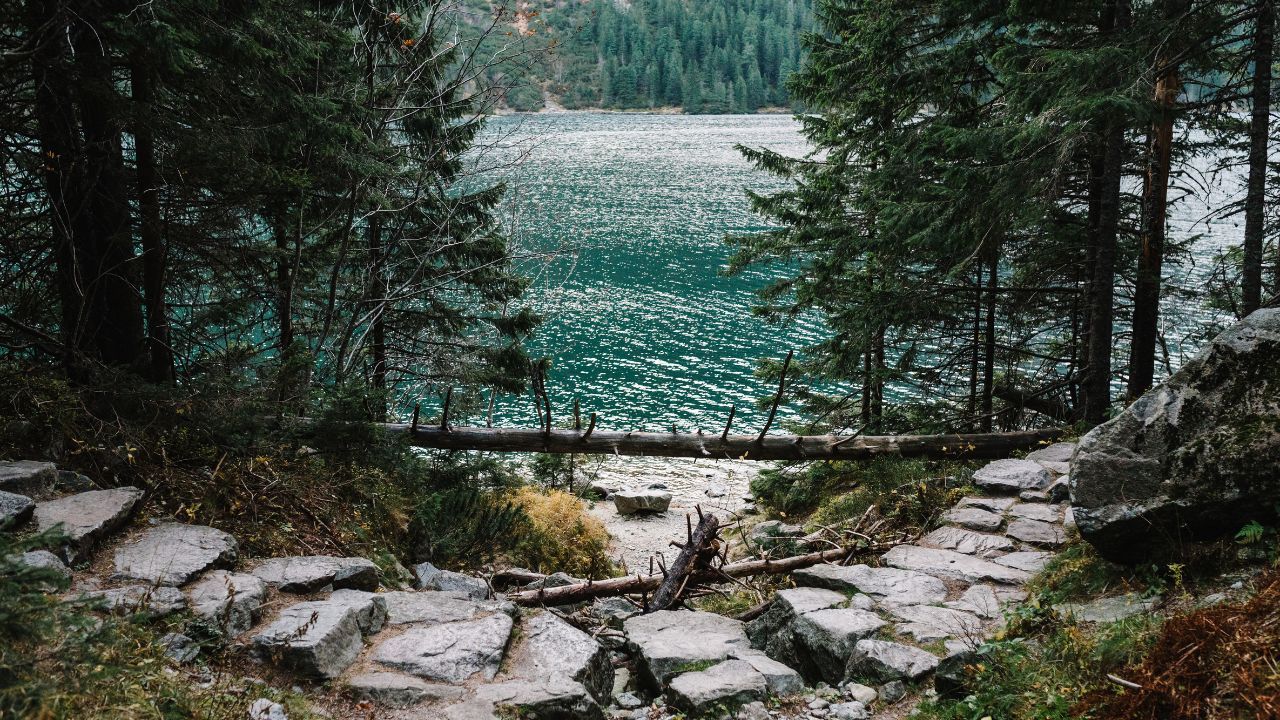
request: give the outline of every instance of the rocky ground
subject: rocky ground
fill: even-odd
[[[898,716],[924,693],[948,690],[975,647],[1001,626],[1004,608],[1024,598],[1023,585],[1065,541],[1064,528],[1071,523],[1064,479],[1073,446],[1060,443],[1022,460],[995,461],[973,476],[983,493],[960,501],[933,533],[884,553],[879,567],[819,565],[793,573],[797,588],[779,591],[770,610],[748,623],[705,612],[681,610],[642,614],[626,599],[608,598],[575,607],[522,610],[492,592],[486,581],[419,565],[416,590],[380,589],[378,569],[366,558],[298,557],[247,560],[238,557],[236,538],[214,528],[166,522],[138,525],[129,522],[144,494],[135,488],[92,490],[46,463],[0,463],[1,508],[13,508],[0,526],[32,522],[41,530],[61,524],[70,539],[65,546],[28,554],[27,561],[65,568],[75,578],[71,595],[99,595],[119,612],[159,615],[186,611],[217,625],[257,663],[262,674],[341,691],[325,694],[329,714],[405,718],[480,719],[518,712],[541,718],[669,718],[681,713],[754,719],[788,717],[849,719]],[[709,509],[742,510],[746,472],[703,462],[665,479],[671,507],[661,515],[636,521],[607,511],[614,503],[598,502],[595,510],[615,528],[639,529],[620,533],[623,552],[651,552],[684,533],[684,511],[699,503]],[[1140,603],[1114,599],[1071,609],[1085,620],[1111,619],[1146,608]],[[193,663],[201,649],[184,636],[166,637],[174,662]],[[641,471],[630,484],[652,484],[652,475]]]

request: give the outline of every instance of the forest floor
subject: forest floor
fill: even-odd
[[[648,572],[650,556],[663,553],[672,558],[671,541],[684,541],[686,534],[686,514],[696,514],[699,505],[704,512],[715,512],[723,525],[734,523],[749,503],[751,481],[764,466],[760,462],[736,460],[702,460],[678,458],[605,457],[588,464],[585,475],[594,478],[595,484],[614,490],[629,486],[639,490],[655,483],[662,483],[673,496],[670,507],[666,513],[624,516],[618,514],[611,500],[593,502],[589,512],[603,521],[612,538],[609,556],[625,565],[629,572]]]

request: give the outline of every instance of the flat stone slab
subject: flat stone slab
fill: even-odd
[[[366,636],[379,632],[386,623],[388,614],[386,602],[382,596],[372,592],[349,589],[337,590],[328,598],[328,602],[343,605],[353,610],[356,614],[356,622],[362,634]]]
[[[541,720],[601,720],[604,716],[599,706],[582,685],[561,677],[553,681],[514,680],[477,686],[472,698],[445,709],[443,716],[446,720],[496,720],[500,718],[537,718]]]
[[[925,546],[951,550],[962,553],[987,558],[1014,549],[1014,543],[1005,536],[983,533],[956,527],[940,527],[923,537],[918,543]]]
[[[496,614],[479,619],[412,628],[397,636],[379,642],[373,654],[374,661],[384,666],[428,679],[457,684],[478,675],[489,681],[496,676],[513,629],[513,620],[505,614]]]
[[[369,672],[356,675],[347,679],[344,683],[348,692],[357,699],[369,700],[380,705],[398,708],[403,708],[430,701],[455,700],[462,698],[466,691],[461,687],[435,683],[429,683],[419,678],[404,674],[391,672]]]
[[[804,689],[804,681],[798,672],[790,667],[763,654],[743,654],[735,658],[749,663],[765,680],[767,690],[770,695],[781,696],[797,693]]]
[[[1005,532],[1008,536],[1030,544],[1051,547],[1059,547],[1067,541],[1064,529],[1058,524],[1022,518],[1011,521]]]
[[[58,471],[53,463],[23,460],[0,462],[0,491],[23,495],[39,500],[48,497],[54,490],[58,475]]]
[[[650,512],[661,513],[667,511],[673,495],[668,491],[655,489],[633,490],[628,489],[615,492],[612,497],[616,511],[621,515],[627,515],[642,512]]]
[[[993,587],[986,584],[976,584],[966,589],[960,598],[944,603],[946,607],[971,613],[981,618],[992,619],[1001,617],[1001,600]]]
[[[940,602],[945,599],[947,592],[945,584],[936,577],[923,573],[895,568],[872,568],[866,565],[841,566],[835,565],[816,565],[795,571],[792,576],[797,584],[831,589],[841,591],[854,591],[867,594],[887,605],[902,604],[930,604]]]
[[[1042,490],[1053,482],[1054,474],[1038,463],[1032,460],[1002,459],[991,462],[973,474],[973,482],[979,487],[989,492],[1015,495],[1023,490]]]
[[[1100,598],[1086,603],[1066,603],[1055,606],[1055,611],[1061,615],[1069,616],[1080,622],[1095,623],[1107,623],[1116,622],[1139,614],[1151,612],[1160,601],[1159,597],[1146,598],[1134,593],[1124,595]]]
[[[1010,516],[1044,522],[1059,523],[1062,519],[1062,509],[1058,507],[1039,503],[1020,503],[1011,506],[1007,512]]]
[[[88,592],[83,596],[104,601],[105,609],[115,612],[145,613],[157,617],[165,616],[184,609],[186,605],[186,598],[180,591],[171,587],[155,587],[147,585],[131,585],[112,589]]]
[[[764,699],[767,693],[767,684],[763,676],[748,662],[741,660],[728,660],[701,671],[684,673],[671,680],[667,694],[670,704],[695,715],[701,715],[711,711],[719,706],[734,707],[751,701]]]
[[[517,613],[516,607],[511,603],[503,601],[481,601],[473,599],[464,593],[449,591],[394,591],[379,594],[387,604],[389,625],[409,624],[430,625],[475,619],[498,611],[514,617]]]
[[[58,526],[67,537],[67,543],[63,550],[67,560],[72,562],[85,553],[105,535],[123,525],[144,495],[143,491],[135,487],[123,487],[113,489],[84,492],[49,501],[38,503],[34,513],[38,530],[42,532]]]
[[[357,610],[348,604],[325,601],[310,601],[296,604],[287,608],[270,624],[253,637],[253,645],[267,660],[276,662],[299,674],[322,679],[336,678],[353,663],[363,648],[362,636],[357,618]]]
[[[35,503],[29,496],[4,491],[0,491],[0,530],[16,527],[28,521],[34,513]]]
[[[470,576],[460,573],[439,569],[429,562],[420,564],[414,567],[414,574],[417,580],[415,587],[420,590],[447,591],[461,592],[472,598],[482,600],[488,598],[490,593],[488,584],[484,579]]]
[[[135,540],[118,548],[114,558],[115,574],[120,577],[141,580],[158,585],[181,586],[211,567],[231,565],[237,557],[238,543],[230,534],[211,527],[176,523],[165,523],[148,530]]]
[[[1016,498],[1010,497],[969,496],[960,500],[956,505],[957,508],[975,508],[998,514],[1002,514],[1018,500]]]
[[[743,623],[717,614],[698,611],[675,611],[665,610],[628,618],[624,623],[624,631],[629,642],[636,650],[640,660],[640,665],[648,681],[659,688],[665,688],[669,679],[691,665],[722,661],[739,652],[750,652],[750,647]]]
[[[1041,571],[1055,555],[1053,553],[1036,551],[1021,551],[1008,554],[995,559],[997,563],[1033,574]]]
[[[976,507],[958,507],[950,509],[942,515],[941,520],[946,523],[977,531],[990,532],[997,531],[1003,525],[1004,519],[1001,515]]]
[[[322,556],[293,556],[270,559],[260,564],[250,572],[282,592],[304,594],[316,592],[330,586],[335,589],[347,588],[370,591],[378,589],[378,572],[375,564],[365,558]]]
[[[888,624],[873,612],[855,609],[829,609],[810,612],[795,619],[791,626],[798,660],[805,665],[806,674],[819,677],[831,684],[840,682],[844,677],[846,663],[858,641],[872,636]]]
[[[871,681],[875,684],[885,683],[897,680],[915,680],[933,671],[939,663],[939,658],[923,650],[898,643],[872,639],[858,641],[849,660],[848,675],[854,679]]]
[[[589,635],[549,612],[545,611],[525,619],[521,625],[521,642],[510,668],[509,674],[523,679],[548,681],[558,677],[566,677],[582,684],[598,702],[604,702],[610,697],[613,683],[613,668],[608,651]]]
[[[186,593],[193,613],[220,627],[229,638],[235,638],[251,628],[266,597],[267,589],[266,583],[256,576],[244,573],[235,573],[222,570],[213,570],[187,589]]]
[[[1023,584],[1030,579],[1030,574],[998,563],[952,551],[908,545],[900,545],[889,550],[881,559],[890,566],[963,581],[969,583],[992,582],[1013,585]]]
[[[954,637],[969,638],[982,638],[984,628],[981,619],[972,613],[952,608],[922,605],[894,607],[889,611],[891,615],[903,621],[896,626],[899,633],[912,636],[917,642],[926,643]]]
[[[1026,457],[1027,460],[1039,462],[1048,462],[1069,463],[1076,448],[1076,444],[1072,442],[1059,442],[1029,453]]]

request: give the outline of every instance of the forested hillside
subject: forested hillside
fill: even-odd
[[[627,3],[604,0],[582,0],[571,3],[544,0],[529,6],[515,19],[520,32],[535,45],[551,50],[537,57],[532,67],[508,71],[519,78],[507,96],[508,106],[523,111],[542,109],[548,99],[570,109],[597,107],[623,110],[681,106],[688,113],[754,112],[762,108],[789,105],[784,79],[801,64],[801,35],[812,23],[808,0],[713,0],[694,2],[679,0],[637,0]]]

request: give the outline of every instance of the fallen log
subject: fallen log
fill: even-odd
[[[665,578],[662,572],[648,575],[639,575],[607,579],[557,587],[531,590],[508,594],[506,598],[520,606],[550,606],[571,604],[603,597],[644,593],[658,588]],[[783,574],[821,563],[842,560],[851,552],[843,547],[828,550],[779,559],[758,559],[727,564],[715,570],[695,572],[688,576],[690,583],[713,583],[722,581],[727,578],[738,578],[764,574]]]
[[[877,436],[795,435],[720,435],[697,433],[610,431],[596,429],[594,424],[585,432],[575,429],[530,429],[424,426],[390,422],[384,426],[388,431],[407,433],[410,445],[434,449],[573,454],[596,454],[758,460],[861,460],[883,455],[937,459],[1003,459],[1016,451],[1033,449],[1062,438],[1063,430],[1047,429],[1001,433]]]
[[[719,522],[714,514],[703,515],[699,509],[700,520],[697,528],[689,531],[687,541],[671,566],[665,568],[665,578],[659,586],[648,606],[650,611],[663,610],[677,606],[687,585],[697,572],[710,569],[710,561],[715,558],[718,546],[717,541]]]

